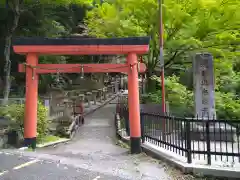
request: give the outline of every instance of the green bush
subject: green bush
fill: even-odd
[[[48,109],[40,102],[38,102],[38,120],[37,127],[38,139],[42,139],[45,135],[47,135],[48,128],[48,124],[47,115]]]
[[[215,95],[216,109],[217,117],[223,119],[236,119],[240,120],[240,100],[235,98],[235,95],[232,93],[230,93],[216,92]]]
[[[179,83],[179,78],[175,76],[170,76],[172,77],[167,77],[165,81],[165,89],[166,101],[168,101],[170,109],[170,111],[173,115],[180,116],[189,116],[193,115],[193,93],[190,91],[183,85]],[[162,98],[161,100],[162,94],[160,89],[156,91],[148,94],[147,101],[148,102],[158,103],[161,104]],[[160,82],[159,78],[154,76],[154,77],[151,78],[157,81]]]
[[[179,83],[179,78],[175,76],[171,76],[166,78],[165,83],[166,99],[169,103],[170,108],[170,112],[174,115],[179,116],[194,116],[194,103],[193,92],[188,90],[185,86]],[[236,98],[234,93],[227,93],[221,92],[217,91],[219,92],[215,92],[215,98],[216,110],[217,118],[222,119],[239,119],[240,121],[240,100]],[[147,99],[145,96],[144,101],[146,102],[150,102],[157,103],[161,104],[161,90],[156,90],[155,92],[148,94]],[[153,79],[159,82],[161,80],[157,77],[153,77]]]
[[[22,127],[23,127],[24,122],[24,118],[25,106],[20,104],[13,104],[8,106],[2,107],[0,109],[0,116],[6,117],[10,117],[11,121],[11,129],[19,131],[20,130],[24,130],[19,128]],[[47,108],[40,102],[38,102],[37,117],[38,115],[37,128],[37,136],[38,140],[41,140],[47,133],[48,127],[47,112]]]

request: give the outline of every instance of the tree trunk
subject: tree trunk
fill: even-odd
[[[10,59],[11,53],[11,43],[13,34],[18,25],[19,20],[20,16],[20,2],[17,0],[12,3],[12,6],[10,6],[13,14],[13,19],[11,25],[8,27],[6,36],[5,37],[4,57],[4,64],[5,62],[4,68],[4,72],[5,76],[4,79],[5,83],[3,95],[4,98],[2,104],[5,105],[7,104],[9,95],[10,94],[11,80],[11,57]]]
[[[9,93],[10,95],[11,79],[10,75],[11,69],[11,64],[10,55],[11,45],[11,41],[12,35],[9,35],[5,37],[5,41],[4,54],[5,61],[3,62],[5,62],[4,69],[4,83],[5,81],[3,95],[4,98],[2,103],[4,104],[2,105],[6,105],[8,101]]]
[[[152,71],[148,71],[146,74],[147,85],[146,90],[147,88],[147,93],[153,92],[156,91],[156,81],[151,79],[151,75],[152,77],[154,74]]]

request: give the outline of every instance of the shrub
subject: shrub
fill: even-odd
[[[38,139],[42,139],[47,133],[48,129],[48,124],[47,115],[48,109],[40,102],[38,102],[38,120],[37,127]]]
[[[233,93],[229,93],[217,92],[215,93],[216,105],[216,109],[217,117],[223,119],[236,119],[240,120],[240,100],[235,98],[235,96]]]
[[[193,92],[188,90],[185,86],[179,83],[179,78],[175,76],[171,76],[173,77],[167,77],[165,81],[166,95],[166,99],[169,103],[170,107],[170,111],[173,115],[180,116],[194,116],[194,103]],[[217,118],[222,119],[236,119],[240,120],[240,100],[235,98],[235,94],[230,92],[226,93],[217,91],[219,92],[215,92],[215,98],[216,110]],[[157,103],[161,104],[161,90],[158,90],[154,92],[149,94],[148,95],[146,99],[145,97],[145,101]],[[160,80],[157,76],[152,78],[159,82],[160,82]]]
[[[179,83],[179,78],[175,76],[170,76],[172,77],[167,77],[165,81],[165,87],[166,101],[168,101],[170,109],[170,111],[173,115],[180,116],[189,116],[193,115],[193,93],[190,91],[183,85]],[[157,90],[157,91],[148,94],[148,101],[156,103],[161,104],[161,96],[162,98],[161,90]],[[153,76],[152,78],[160,83],[160,79],[157,77]]]
[[[19,130],[23,131],[23,129],[19,127],[23,127],[24,121],[24,116],[25,106],[20,104],[11,104],[11,105],[3,107],[0,108],[0,116],[6,117],[10,117],[11,121],[11,127],[9,127],[13,130],[19,131]],[[38,102],[37,117],[38,115],[37,128],[37,136],[38,140],[42,139],[47,133],[48,127],[47,114],[47,110],[44,105],[40,102]]]

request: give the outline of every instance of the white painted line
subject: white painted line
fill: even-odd
[[[1,176],[9,172],[10,171],[2,171],[4,172],[0,172],[0,176]]]
[[[98,176],[93,179],[93,180],[97,180],[100,179],[100,176]]]
[[[36,159],[31,161],[30,161],[20,165],[13,168],[13,170],[17,170],[23,168],[27,166],[29,166],[40,161],[41,160]]]

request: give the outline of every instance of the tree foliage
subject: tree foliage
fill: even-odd
[[[12,72],[17,71],[17,64],[25,59],[20,56],[14,54],[11,49],[11,39],[15,36],[37,36],[56,37],[87,34],[98,37],[117,37],[140,36],[151,36],[150,48],[150,52],[144,56],[144,60],[148,68],[147,74],[151,100],[160,103],[160,98],[159,81],[158,77],[152,78],[155,75],[159,75],[158,69],[159,63],[159,12],[158,0],[105,0],[104,2],[101,0],[58,0],[54,1],[44,0],[38,1],[24,0],[0,0],[0,33],[1,37],[0,42],[0,57],[2,60],[0,64],[3,68],[0,73],[5,79],[5,91],[7,91],[12,79],[24,81],[25,77],[11,73],[16,78],[11,78],[10,69]],[[240,26],[240,13],[238,9],[240,2],[239,0],[167,0],[163,6],[164,32],[164,55],[166,72],[167,99],[175,110],[180,112],[184,111],[188,112],[193,106],[192,100],[191,56],[198,52],[209,52],[213,54],[214,58],[216,86],[216,106],[221,117],[237,116],[238,103],[238,98],[240,91],[240,76],[239,72],[240,68],[240,36],[239,32]],[[60,63],[80,61],[86,63],[90,61],[99,62],[99,58],[71,58],[60,56],[45,56],[40,58],[40,63]],[[54,78],[52,75],[41,77],[40,84],[40,89],[46,87]],[[83,21],[86,10],[88,11],[85,21]],[[83,22],[88,26],[83,28]],[[188,110],[184,107],[187,102]],[[176,94],[176,92],[181,92],[181,94]]]
[[[193,113],[192,72],[192,56],[197,52],[209,52],[213,54],[214,58],[216,97],[216,107],[218,112],[218,116],[226,118],[236,117],[240,118],[239,107],[239,101],[235,95],[239,95],[240,85],[239,67],[240,63],[240,12],[238,9],[240,6],[240,1],[236,0],[212,0],[208,1],[200,0],[166,0],[163,5],[164,33],[164,54],[166,73],[167,77],[166,82],[166,97],[170,104],[170,108],[179,115],[183,115],[183,111],[188,115]],[[152,78],[156,74],[156,70],[159,65],[159,5],[157,0],[118,0],[116,1],[107,1],[102,4],[98,4],[95,8],[88,12],[86,20],[91,35],[98,37],[116,37],[139,36],[151,36],[150,51],[144,58],[148,68],[147,74],[148,82],[158,82],[148,84],[148,89],[150,92],[149,97],[151,101],[161,103],[161,90],[155,90],[159,84],[160,79],[156,77]]]
[[[76,28],[83,18],[87,7],[91,6],[92,2],[91,0],[60,0],[54,1],[44,0],[38,1],[24,0],[0,0],[0,33],[1,37],[0,42],[0,60],[1,58],[0,65],[5,68],[0,69],[0,73],[3,78],[4,83],[2,85],[4,93],[3,93],[5,101],[2,102],[6,103],[11,85],[11,71],[15,72],[12,76],[15,76],[17,69],[17,64],[23,60],[21,56],[16,55],[12,52],[11,45],[11,41],[13,37],[18,36],[26,36],[30,37],[34,36],[53,37],[68,36],[72,33],[75,33]],[[62,57],[58,57],[52,58],[46,57],[42,58],[41,56],[40,62],[45,61],[51,62],[55,62],[59,59],[65,59]],[[76,14],[80,9],[81,13]]]
[[[180,83],[179,82],[179,77],[175,76],[170,76],[168,77],[167,77],[165,82],[166,92],[166,98],[169,104],[170,111],[172,112],[172,115],[179,116],[193,116],[194,109],[193,92],[188,90],[185,86]],[[148,101],[160,104],[162,100],[161,95],[161,90],[157,90],[157,91],[150,93],[149,93],[147,97]],[[151,77],[160,84],[160,79],[156,76]]]
[[[235,76],[232,72],[233,67],[239,62],[239,54],[240,36],[239,32],[240,24],[240,13],[238,10],[240,3],[238,0],[213,0],[209,1],[199,0],[167,0],[164,5],[164,37],[165,43],[164,48],[165,68],[175,68],[174,71],[175,74],[179,73],[179,69],[185,68],[189,68],[189,57],[196,52],[209,52],[213,53],[215,59],[216,76],[220,77],[224,74]],[[150,51],[147,57],[144,58],[147,64],[150,77],[153,71],[159,63],[159,22],[158,1],[152,0],[119,0],[114,2],[109,1],[98,6],[88,13],[86,21],[92,36],[102,37],[149,36],[152,38]],[[216,81],[221,81],[218,77]]]

